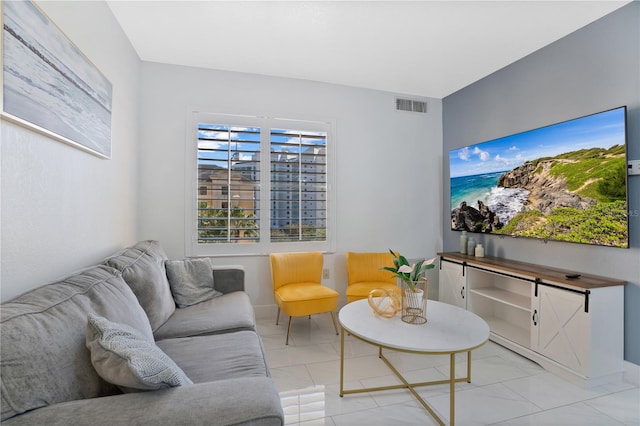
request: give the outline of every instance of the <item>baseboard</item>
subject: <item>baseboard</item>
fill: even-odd
[[[275,318],[277,313],[277,308],[275,304],[271,304],[269,305],[255,305],[253,306],[256,319],[272,318],[275,322]]]
[[[635,364],[628,361],[624,361],[623,369],[624,367],[623,379],[624,381],[632,384],[637,387],[640,387],[640,365]]]

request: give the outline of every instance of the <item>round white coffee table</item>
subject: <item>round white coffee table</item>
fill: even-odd
[[[340,396],[348,394],[405,388],[409,390],[439,424],[444,425],[443,421],[415,390],[415,387],[450,383],[450,412],[449,423],[453,426],[455,417],[455,383],[463,381],[471,382],[471,351],[483,345],[489,339],[489,327],[483,319],[473,313],[449,304],[431,300],[427,301],[427,323],[420,325],[408,324],[401,321],[399,314],[389,319],[375,316],[366,298],[345,305],[339,312],[339,320],[341,327],[340,375]],[[345,332],[355,337],[379,347],[379,356],[404,384],[362,389],[344,390],[344,342]],[[413,383],[409,383],[396,369],[382,353],[382,348],[425,355],[444,354],[450,355],[450,376],[448,380]],[[467,377],[455,379],[455,353],[467,352]]]

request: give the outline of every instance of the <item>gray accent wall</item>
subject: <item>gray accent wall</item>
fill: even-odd
[[[450,231],[448,151],[454,149],[624,105],[627,105],[628,159],[640,160],[640,1],[632,3],[445,98],[443,104],[443,244],[444,251],[458,251],[459,232]],[[623,279],[629,282],[625,287],[625,360],[640,365],[640,176],[629,176],[630,249],[624,249],[514,238],[475,234],[486,245],[488,255]]]

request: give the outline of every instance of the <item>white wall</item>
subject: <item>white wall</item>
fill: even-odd
[[[97,262],[112,252],[135,241],[137,233],[136,225],[138,116],[139,59],[104,2],[43,2],[37,3],[79,49],[101,70],[113,85],[112,118],[112,160],[104,160],[6,121],[1,121],[1,244],[0,299],[6,301],[23,292],[39,286]]]
[[[441,100],[428,99],[429,114],[396,112],[393,93],[312,82],[143,62],[141,76],[141,143],[139,215],[140,239],[159,239],[170,258],[185,257],[185,144],[196,142],[186,140],[186,118],[189,107],[200,107],[207,112],[274,116],[280,118],[335,119],[337,139],[337,253],[325,254],[325,268],[331,269],[331,278],[323,283],[337,290],[345,302],[346,274],[344,255],[346,251],[385,251],[390,247],[410,257],[434,256],[441,247],[442,127]],[[247,289],[258,315],[275,315],[268,258],[264,256],[218,257],[217,264],[242,264],[246,267]],[[436,288],[436,273],[431,288]]]

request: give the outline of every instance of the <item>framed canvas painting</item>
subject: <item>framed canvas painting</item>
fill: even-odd
[[[112,85],[105,77],[36,5],[30,1],[2,1],[3,32],[2,37],[2,114],[3,118],[34,130],[104,158],[111,158],[111,117]]]

